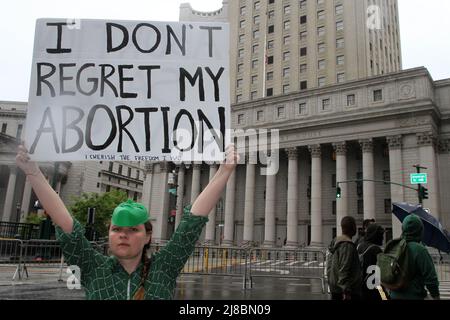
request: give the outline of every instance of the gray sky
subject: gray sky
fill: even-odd
[[[36,18],[85,18],[108,19],[177,21],[179,16],[179,4],[185,2],[190,2],[193,8],[202,11],[212,11],[220,8],[223,0],[92,0],[78,0],[74,1],[62,0],[11,0],[3,3],[0,12],[0,100],[27,101],[28,95],[34,35],[34,26]],[[436,80],[450,77],[450,22],[448,15],[450,11],[450,0],[399,0],[400,21],[403,63],[403,69],[421,66],[427,67],[432,76]]]

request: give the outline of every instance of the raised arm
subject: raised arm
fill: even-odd
[[[233,144],[227,147],[226,152],[226,159],[224,163],[222,163],[217,172],[213,178],[206,187],[197,198],[194,202],[191,208],[192,215],[207,216],[217,203],[226,184],[229,178],[235,169],[239,159],[238,155]]]
[[[26,175],[35,193],[46,212],[51,218],[53,222],[57,225],[66,233],[71,233],[73,228],[73,220],[70,214],[61,199],[49,184],[36,163],[29,159],[28,152],[24,146],[20,145],[18,148],[18,153],[16,157],[16,164]]]

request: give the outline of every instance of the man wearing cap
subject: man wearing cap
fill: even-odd
[[[31,184],[39,200],[56,225],[57,237],[61,245],[65,259],[69,265],[75,265],[79,267],[81,272],[81,284],[85,290],[87,299],[117,300],[144,299],[172,299],[175,291],[176,279],[192,252],[204,226],[208,220],[207,216],[218,201],[227,182],[234,170],[239,158],[233,144],[226,149],[226,159],[210,182],[194,202],[192,206],[185,207],[183,216],[178,227],[170,240],[159,252],[148,258],[147,250],[151,241],[152,227],[147,209],[141,204],[129,200],[119,205],[113,212],[109,232],[109,247],[111,255],[106,257],[94,249],[85,237],[83,228],[79,222],[71,216],[60,198],[50,186],[37,165],[29,159],[27,151],[24,146],[19,146],[16,161],[17,165],[23,170]]]

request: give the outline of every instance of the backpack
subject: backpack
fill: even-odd
[[[376,246],[375,244],[371,244],[367,247],[365,251],[361,253],[359,253],[359,251],[361,244],[359,244],[357,248],[360,264],[361,265],[361,269],[364,275],[365,275],[367,270],[364,270],[364,257],[367,252],[372,248]]]
[[[377,256],[377,265],[380,269],[381,277],[381,282],[383,286],[391,290],[397,290],[403,288],[408,283],[408,248],[406,240],[402,238],[394,239],[388,242],[383,253],[379,253]]]

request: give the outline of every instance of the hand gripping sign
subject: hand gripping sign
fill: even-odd
[[[77,20],[76,29],[74,23],[64,19],[39,19],[36,24],[35,40],[26,127],[26,145],[33,160],[69,161],[74,160],[94,160],[213,161],[222,160],[224,149],[230,138],[228,133],[230,113],[229,90],[229,47],[228,24],[218,23],[197,23],[91,20]]]

